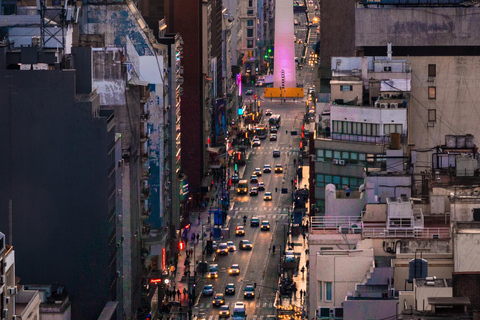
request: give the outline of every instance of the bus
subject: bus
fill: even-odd
[[[247,319],[247,316],[244,303],[242,302],[237,302],[234,307],[233,314],[233,320],[243,320]]]
[[[266,126],[264,125],[260,125],[255,127],[255,135],[260,139],[266,139],[268,134],[268,130]]]
[[[269,124],[270,128],[274,127],[278,129],[280,127],[281,123],[281,116],[279,115],[272,115],[269,119]]]
[[[240,180],[237,186],[237,194],[246,194],[248,191],[248,181],[246,180]]]

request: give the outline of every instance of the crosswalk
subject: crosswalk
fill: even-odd
[[[281,154],[286,155],[291,155],[298,154],[298,150],[292,150],[292,148],[288,146],[281,147],[267,146],[259,146],[261,147],[256,147],[250,152],[248,153],[251,155],[270,154],[276,149],[280,151]]]
[[[248,319],[251,320],[265,320],[268,318],[266,317],[271,318],[271,316],[266,315],[256,316],[258,315],[254,315],[252,316],[248,316]],[[219,315],[209,315],[204,317],[206,318],[204,319],[211,320],[219,320],[220,318]],[[275,315],[274,311],[273,313],[272,311],[271,315]],[[220,319],[225,319],[226,318],[222,318]]]

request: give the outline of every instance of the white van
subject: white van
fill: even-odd
[[[246,320],[247,318],[247,316],[245,306],[243,302],[237,302],[234,307],[233,314],[233,320]]]

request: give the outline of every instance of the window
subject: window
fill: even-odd
[[[324,175],[318,174],[316,177],[316,186],[319,187],[323,187],[325,186],[324,181]]]
[[[392,70],[391,66],[385,66],[384,68],[384,72],[391,72]]]
[[[330,175],[325,175],[325,185],[330,184],[328,183],[332,183],[332,176]]]
[[[429,64],[428,67],[428,77],[436,77],[436,65],[434,64]]]
[[[251,37],[255,36],[253,35],[254,31],[253,33],[253,28],[247,28],[247,37]]]
[[[341,85],[340,87],[340,91],[353,91],[353,86],[351,86]]]
[[[319,294],[318,299],[320,301],[324,300],[323,299],[323,290],[322,283],[323,285],[322,281],[318,281]]]
[[[252,7],[253,5],[253,0],[249,0],[248,3],[248,7]]]
[[[359,160],[362,161],[366,161],[366,155],[362,153],[360,153],[359,156]]]
[[[325,158],[330,158],[331,160],[332,156],[332,150],[325,150]]]
[[[384,135],[388,136],[389,135],[392,133],[397,133],[401,134],[402,132],[402,125],[400,124],[385,124],[384,127]]]
[[[428,121],[431,122],[436,122],[436,109],[429,109],[428,112]]]
[[[253,40],[247,40],[247,48],[253,48]]]
[[[315,161],[324,161],[324,155],[325,151],[323,150],[317,150],[317,160]]]
[[[253,26],[254,24],[254,20],[248,19],[247,22],[247,26]]]
[[[332,301],[332,282],[325,282],[325,300],[328,301]]]
[[[333,152],[334,158],[335,159],[340,159],[341,157],[341,152],[339,151],[335,151]]]
[[[350,157],[349,156],[349,152],[347,152],[343,151],[342,154],[342,159],[349,159]]]
[[[252,9],[248,9],[247,11],[247,15],[253,15],[254,14],[254,10]]]
[[[358,160],[358,154],[355,152],[351,152],[350,155],[350,159],[354,161]]]
[[[433,87],[428,87],[428,99],[436,99],[436,87],[435,87],[431,86]]]

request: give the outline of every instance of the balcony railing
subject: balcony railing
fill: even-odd
[[[450,239],[451,236],[449,227],[408,228],[387,229],[386,222],[374,223],[364,222],[361,216],[356,217],[352,216],[334,216],[324,217],[314,216],[311,217],[310,232],[312,234],[331,234],[336,233],[357,234],[361,234],[363,238],[405,238],[428,239]]]

